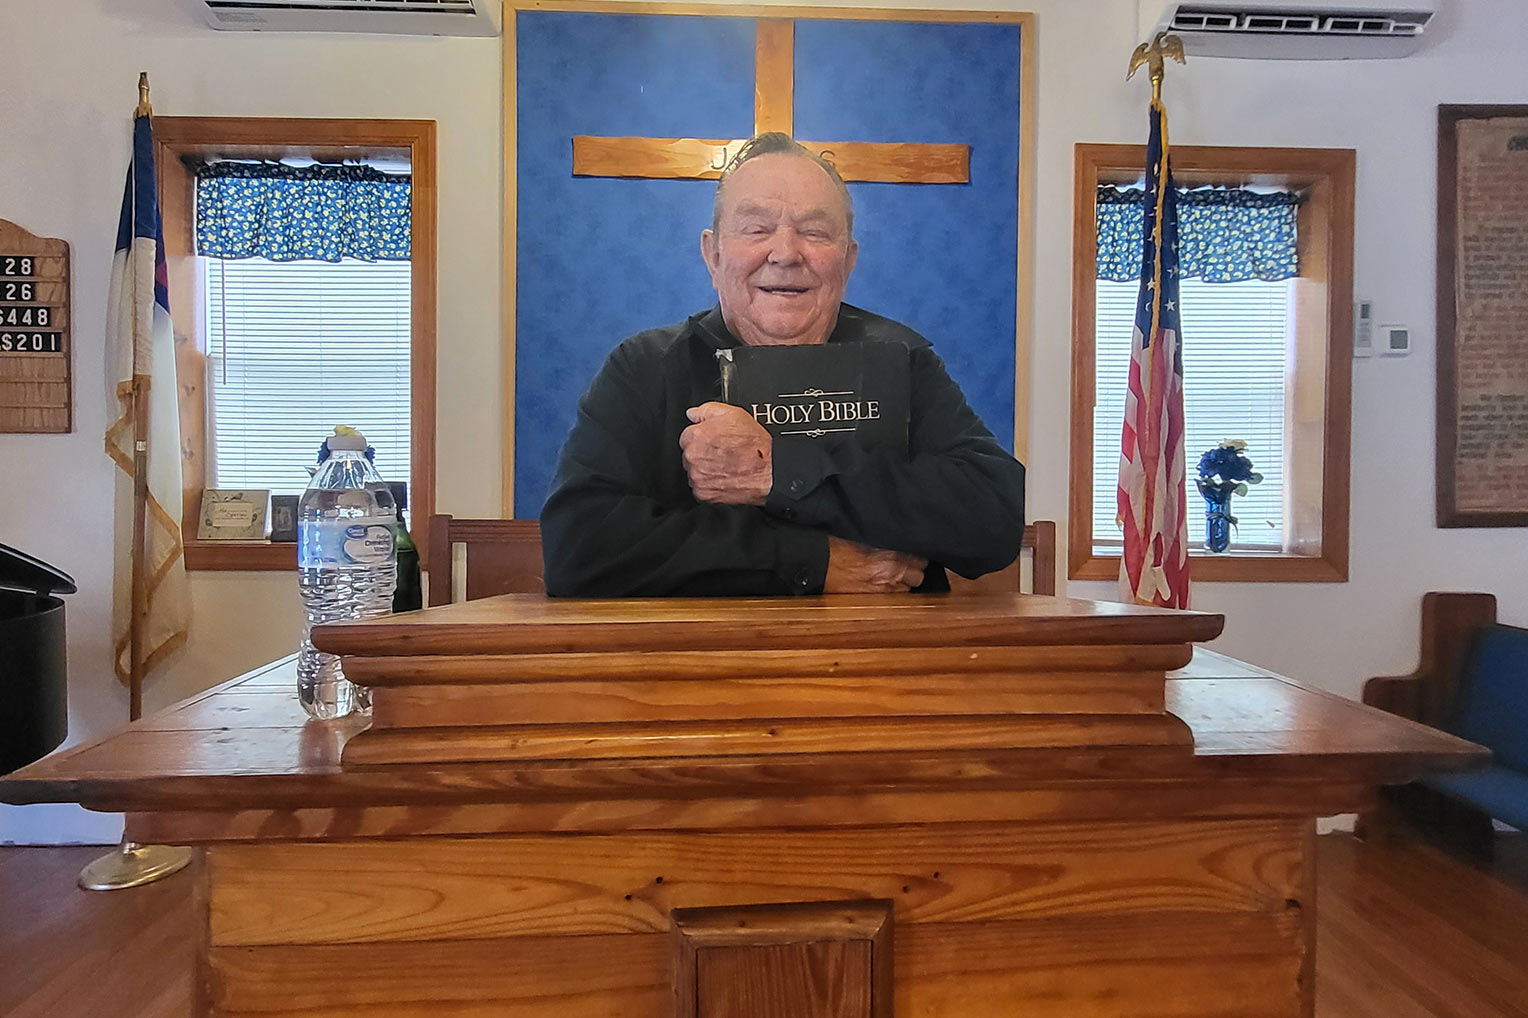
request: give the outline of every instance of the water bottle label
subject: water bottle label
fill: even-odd
[[[355,565],[377,565],[390,561],[394,551],[395,535],[392,522],[374,518],[366,519],[303,521],[300,525],[299,549],[301,563],[306,566],[322,564]]]
[[[353,524],[346,527],[343,546],[345,558],[352,563],[374,565],[390,561],[394,552],[395,535],[392,524]]]

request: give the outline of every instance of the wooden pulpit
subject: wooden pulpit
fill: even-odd
[[[1481,758],[1479,747],[1194,647],[1220,633],[1222,617],[1035,596],[586,601],[513,594],[369,622],[320,627],[314,642],[344,656],[348,675],[372,688],[373,717],[326,724],[302,720],[289,658],[107,737],[0,779],[0,800],[69,801],[127,813],[136,840],[198,845],[203,932],[198,983],[201,1014],[418,1018],[970,1018],[977,1016],[1308,1016],[1312,1013],[1314,817],[1356,809],[1375,786]]]

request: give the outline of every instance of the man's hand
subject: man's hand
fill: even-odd
[[[692,424],[681,432],[679,442],[690,485],[697,500],[709,503],[762,506],[773,485],[772,438],[751,414],[739,407],[719,402],[709,402],[686,410]]]
[[[873,548],[829,535],[829,560],[824,586],[824,594],[855,593],[904,593],[923,583],[926,560],[902,553]]]

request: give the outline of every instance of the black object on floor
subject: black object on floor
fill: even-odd
[[[67,686],[64,602],[54,594],[76,593],[76,584],[68,574],[22,552],[0,544],[0,670],[0,736],[0,774],[7,773],[43,757],[59,745],[67,735]]]

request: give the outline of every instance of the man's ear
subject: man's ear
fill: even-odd
[[[845,279],[852,273],[857,261],[858,246],[857,241],[850,239],[846,257]]]
[[[703,260],[711,277],[714,287],[719,257],[718,242],[714,231],[707,229],[702,231],[701,238],[701,252]]]

